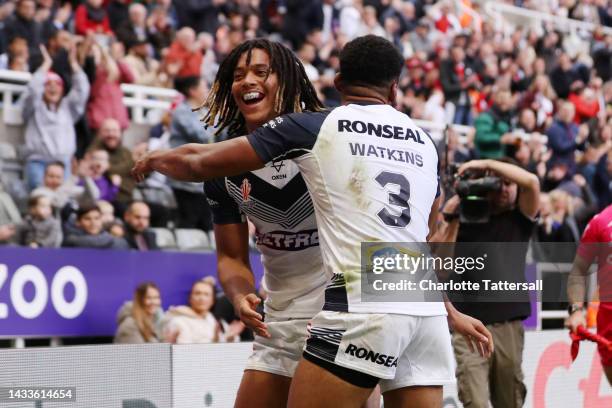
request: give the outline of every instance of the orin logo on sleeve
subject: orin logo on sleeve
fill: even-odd
[[[344,352],[360,359],[368,360],[379,365],[383,365],[387,367],[397,367],[398,361],[397,357],[374,352],[370,350],[364,348],[358,347],[350,343]]]

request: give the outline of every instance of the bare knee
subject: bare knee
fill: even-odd
[[[385,407],[392,408],[406,407],[411,408],[437,408],[442,406],[443,394],[443,386],[411,386],[385,392],[383,398]]]

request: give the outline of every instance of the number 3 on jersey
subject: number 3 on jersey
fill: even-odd
[[[390,185],[394,185],[399,187],[399,193],[388,192],[388,200],[389,204],[398,207],[402,209],[400,215],[394,215],[385,208],[381,209],[376,215],[388,226],[396,228],[404,228],[411,222],[410,209],[408,201],[410,197],[410,184],[406,177],[402,174],[388,171],[382,171],[374,180],[386,191],[388,191],[387,186]]]

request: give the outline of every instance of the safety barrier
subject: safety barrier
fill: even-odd
[[[23,350],[11,349],[0,350],[0,386],[5,387],[75,387],[76,401],[56,406],[68,406],[76,408],[177,408],[232,407],[246,361],[252,350],[252,343],[234,343],[230,344],[203,344],[181,345],[157,344],[131,345],[106,345],[27,349]],[[524,382],[527,388],[526,408],[563,407],[599,407],[612,406],[612,392],[606,382],[595,345],[584,341],[577,358],[572,364],[570,353],[571,343],[566,329],[540,332],[526,332],[523,359]],[[444,387],[444,408],[461,407],[455,384]],[[42,407],[58,404],[38,401],[18,405]],[[0,408],[12,408],[16,404],[0,401]]]

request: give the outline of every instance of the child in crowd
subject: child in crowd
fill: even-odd
[[[113,202],[119,192],[119,187],[121,183],[121,177],[117,174],[112,175],[108,172],[110,165],[108,152],[103,149],[96,149],[89,152],[87,156],[88,168],[88,174],[81,180],[80,184],[85,186],[89,189],[93,190],[92,195],[98,200]]]
[[[104,230],[108,232],[112,235],[116,237],[124,237],[125,233],[122,221],[115,217],[114,208],[108,201],[100,200],[96,203],[101,212],[102,216],[102,221]]]
[[[21,233],[20,244],[34,248],[42,247],[55,248],[60,246],[62,241],[62,232],[59,220],[53,217],[53,209],[51,200],[48,196],[42,195],[35,195],[30,198],[28,203],[29,213],[24,219],[20,229]]]

